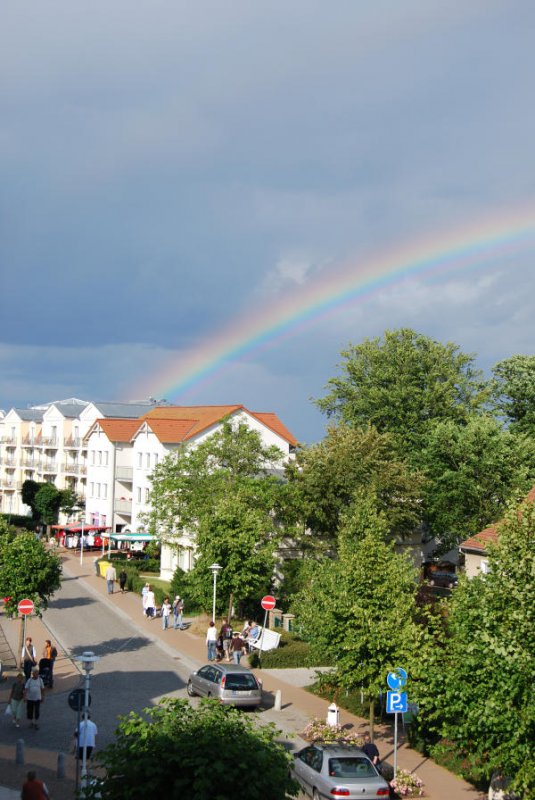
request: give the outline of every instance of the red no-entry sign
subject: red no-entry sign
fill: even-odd
[[[23,615],[28,615],[34,612],[34,602],[30,599],[22,599],[18,604],[18,610],[19,614]]]
[[[276,599],[274,596],[268,595],[263,597],[261,601],[261,605],[264,610],[271,610],[275,608],[276,603]]]

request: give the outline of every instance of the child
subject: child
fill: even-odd
[[[169,627],[169,621],[172,608],[168,597],[165,597],[161,608],[162,624],[162,629],[165,630]]]

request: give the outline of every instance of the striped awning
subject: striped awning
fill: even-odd
[[[137,542],[147,542],[156,541],[157,537],[154,536],[147,532],[140,532],[138,533],[117,533],[111,534],[111,539],[116,541]]]

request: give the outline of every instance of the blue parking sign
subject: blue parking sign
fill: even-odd
[[[387,700],[386,709],[387,713],[406,713],[408,708],[407,692],[389,691],[387,693]]]

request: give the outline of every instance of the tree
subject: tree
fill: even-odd
[[[420,631],[415,622],[416,571],[406,556],[396,553],[392,542],[388,540],[388,526],[384,513],[378,510],[377,501],[372,494],[363,492],[351,508],[350,513],[343,521],[338,538],[338,559],[309,560],[307,589],[299,594],[292,606],[301,627],[303,637],[309,641],[317,656],[334,655],[336,659],[336,680],[339,686],[350,689],[362,688],[370,700],[370,725],[373,726],[374,699],[384,687],[388,671],[406,661],[411,650],[418,646]]]
[[[424,487],[423,499],[426,519],[432,532],[441,540],[443,552],[449,550],[462,539],[478,532],[501,516],[511,498],[525,495],[535,481],[535,440],[520,434],[514,435],[501,427],[497,421],[488,416],[470,417],[463,427],[450,420],[437,423],[430,432],[427,444],[421,455],[422,468],[428,480]]]
[[[210,607],[212,577],[208,567],[217,560],[223,567],[218,583],[220,596],[229,596],[231,606],[233,597],[244,599],[251,593],[259,592],[271,581],[274,552],[281,535],[275,513],[280,492],[283,454],[278,448],[264,446],[258,433],[241,424],[235,425],[227,419],[221,429],[195,447],[187,447],[169,456],[157,466],[152,476],[151,511],[146,517],[150,531],[172,544],[176,542],[177,534],[191,536],[196,549],[196,564],[189,582],[206,609]]]
[[[425,442],[430,425],[435,421],[450,419],[461,424],[470,413],[481,408],[488,395],[480,372],[474,369],[473,356],[462,353],[456,344],[448,343],[444,345],[410,329],[385,331],[384,338],[366,339],[360,345],[351,345],[343,351],[342,376],[330,379],[328,383],[329,393],[316,404],[327,414],[364,428],[371,424],[381,432],[390,432],[394,436],[400,450],[417,464],[419,451]]]
[[[456,751],[478,763],[481,776],[489,777],[496,769],[515,778],[515,788],[525,800],[535,796],[535,765],[533,759],[533,743],[535,739],[535,701],[533,693],[533,677],[535,673],[535,510],[533,503],[523,503],[520,508],[512,505],[499,529],[498,544],[489,547],[489,572],[469,580],[464,579],[453,594],[448,609],[428,646],[418,650],[419,668],[416,663],[413,669],[418,678],[411,689],[430,728],[451,742]]]
[[[45,484],[30,479],[23,482],[22,487],[21,495],[23,503],[31,508],[33,520],[39,520],[39,513],[35,506],[35,498],[38,492]]]
[[[85,507],[85,501],[83,497],[76,494],[76,493],[72,488],[68,488],[60,491],[60,503],[59,508],[69,516],[78,511],[82,511]]]
[[[222,706],[214,700],[204,700],[196,710],[185,700],[166,698],[157,707],[145,709],[143,717],[133,712],[120,720],[115,741],[99,753],[98,758],[106,773],[85,793],[88,798],[107,800],[129,800],[133,797],[159,797],[176,800],[189,797],[201,800],[247,796],[248,800],[284,800],[297,794],[297,786],[288,775],[291,757],[276,740],[278,732],[273,725],[259,725],[236,709]]]
[[[535,431],[535,356],[515,355],[500,362],[493,367],[494,380],[492,385],[495,408],[509,422],[513,430],[533,435]]]
[[[43,523],[47,525],[57,523],[59,511],[62,499],[62,494],[53,483],[46,483],[39,488],[35,496],[34,503],[35,509]]]
[[[42,542],[37,540],[33,533],[21,533],[14,537],[1,537],[0,542],[0,596],[10,598],[6,604],[6,610],[8,614],[14,613],[20,600],[28,598],[34,601],[36,614],[41,615],[41,610],[47,608],[49,598],[61,585],[61,566],[59,558],[47,551]]]
[[[420,521],[423,479],[420,474],[410,470],[407,465],[398,455],[391,434],[380,434],[374,427],[356,428],[344,423],[330,427],[324,441],[298,452],[296,460],[287,466],[286,471],[290,483],[298,497],[298,504],[304,519],[304,527],[307,532],[300,541],[309,541],[314,546],[319,542],[329,547],[335,542],[342,514],[347,511],[362,488],[368,488],[375,493],[380,510],[385,514],[391,536],[402,536],[415,530]]]

